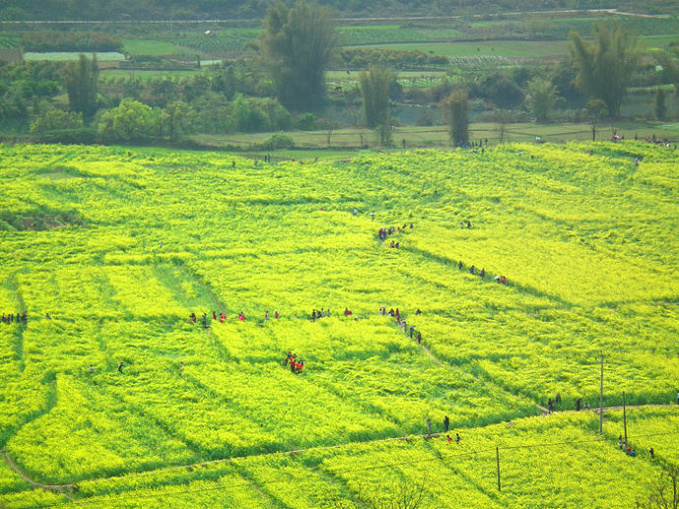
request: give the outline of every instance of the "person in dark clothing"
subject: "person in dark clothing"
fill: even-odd
[[[446,415],[443,422],[444,424],[444,428],[445,432],[448,432],[449,428],[450,421],[448,416]]]
[[[548,412],[551,413],[553,412],[553,402],[551,398],[549,398],[548,401]]]
[[[581,400],[582,399],[578,398],[575,403],[576,411],[580,411],[581,405]]]
[[[122,371],[123,366],[123,362],[121,361],[120,361],[117,368],[120,373],[123,373],[123,369]]]

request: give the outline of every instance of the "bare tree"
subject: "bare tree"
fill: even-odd
[[[388,507],[392,509],[415,509],[421,506],[422,504],[425,492],[425,480],[424,476],[420,482],[413,483],[403,480],[392,490],[392,494],[388,501]]]
[[[647,501],[643,502],[637,502],[637,507],[645,509],[679,509],[679,488],[678,484],[679,476],[679,467],[671,465],[664,468],[658,479],[650,485],[650,492]]]

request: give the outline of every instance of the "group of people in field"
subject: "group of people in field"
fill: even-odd
[[[27,312],[25,311],[22,313],[10,314],[2,313],[2,322],[7,324],[15,322],[20,323],[27,323],[28,317]]]
[[[285,368],[285,366],[289,366],[292,373],[297,374],[301,373],[304,369],[306,363],[303,359],[298,359],[297,353],[289,352],[286,357],[283,364]]]
[[[478,275],[481,279],[485,279],[486,273],[485,268],[478,270],[473,263],[469,269],[469,272],[473,275]],[[507,278],[503,275],[497,275],[493,277],[493,281],[500,284],[507,284]],[[461,259],[458,263],[458,269],[462,270],[466,267]]]
[[[320,311],[319,311],[314,308],[312,311],[311,316],[311,321],[314,321],[323,317],[327,317],[331,316],[329,307],[327,310],[321,307]]]
[[[403,226],[395,227],[381,227],[378,231],[378,236],[381,241],[385,241],[389,235],[396,233],[403,233],[414,228],[414,224],[412,222],[408,227],[408,223],[404,223]],[[399,248],[400,243],[392,240],[389,246],[391,248]]]
[[[227,323],[227,317],[225,313],[221,312],[218,315],[216,311],[212,311],[212,321],[222,323]],[[201,320],[201,324],[205,327],[209,327],[209,318],[207,313],[203,313]],[[198,318],[195,312],[192,312],[189,317],[189,321],[193,324],[197,324]],[[242,310],[237,316],[237,321],[246,321],[246,315]],[[269,311],[265,311],[264,320],[266,321],[270,319]],[[272,316],[276,319],[281,318],[277,309]]]

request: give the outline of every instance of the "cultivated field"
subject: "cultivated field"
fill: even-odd
[[[420,507],[631,507],[645,497],[664,464],[677,463],[679,361],[678,194],[675,148],[627,140],[622,143],[518,144],[468,151],[415,151],[332,160],[280,161],[274,165],[227,154],[117,147],[9,146],[0,147],[0,314],[27,313],[27,320],[0,324],[0,449],[0,507],[22,507],[91,504],[95,507],[393,507],[402,499],[420,500]],[[639,454],[629,458],[617,448],[623,412],[610,408],[599,436],[598,416],[575,405],[598,407],[601,354],[604,358],[604,407],[617,407],[626,392],[628,438]],[[299,375],[282,364],[289,351],[307,362]],[[379,314],[380,306],[397,309],[406,323],[404,332],[394,317]],[[460,433],[460,443],[445,441],[444,416],[449,416],[451,438]],[[380,241],[378,229],[405,227]],[[544,415],[549,400],[558,396],[555,414]],[[313,309],[330,315],[311,320]]]

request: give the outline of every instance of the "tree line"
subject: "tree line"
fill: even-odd
[[[225,64],[219,69],[185,78],[127,79],[101,79],[96,59],[82,55],[77,62],[62,66],[55,64],[3,65],[0,69],[0,118],[21,124],[29,121],[32,133],[53,141],[60,131],[67,141],[87,141],[97,139],[109,142],[162,139],[175,141],[185,134],[269,131],[282,131],[295,128],[306,129],[337,124],[332,119],[318,120],[327,104],[360,108],[361,125],[375,129],[380,143],[390,145],[393,103],[404,102],[439,105],[443,117],[450,125],[451,140],[456,146],[468,143],[467,125],[471,109],[479,102],[501,113],[523,107],[538,121],[547,121],[560,101],[575,104],[582,115],[617,118],[629,84],[641,62],[635,37],[620,24],[603,22],[595,25],[591,40],[574,31],[570,36],[571,61],[554,66],[550,69],[518,67],[509,70],[490,72],[472,79],[452,69],[451,79],[435,87],[404,89],[398,81],[398,66],[393,65],[394,52],[387,51],[381,61],[373,50],[364,53],[376,61],[358,74],[357,86],[350,90],[328,91],[325,72],[340,52],[333,12],[317,4],[300,0],[290,9],[280,2],[269,8],[263,22],[264,29],[254,45],[256,51],[245,58]],[[674,55],[664,54],[659,57],[666,82],[677,84],[678,67]],[[655,115],[660,118],[667,113],[663,92],[656,99]],[[59,93],[67,94],[67,105],[59,100]]]
[[[256,18],[261,19],[272,4],[269,0],[117,0],[113,2],[106,0],[42,0],[38,2],[28,2],[24,0],[4,0],[0,6],[0,20],[163,20]],[[534,11],[537,3],[533,0],[477,0],[471,8],[469,0],[380,0],[376,2],[364,2],[356,0],[321,0],[321,5],[335,9],[344,17],[438,16],[465,15],[484,13],[494,14],[511,11]],[[611,3],[605,0],[557,0],[552,2],[540,2],[540,8],[548,11],[552,9],[592,9],[611,8]],[[632,0],[619,0],[614,6],[622,10],[631,9],[646,11],[656,6],[646,6]]]

